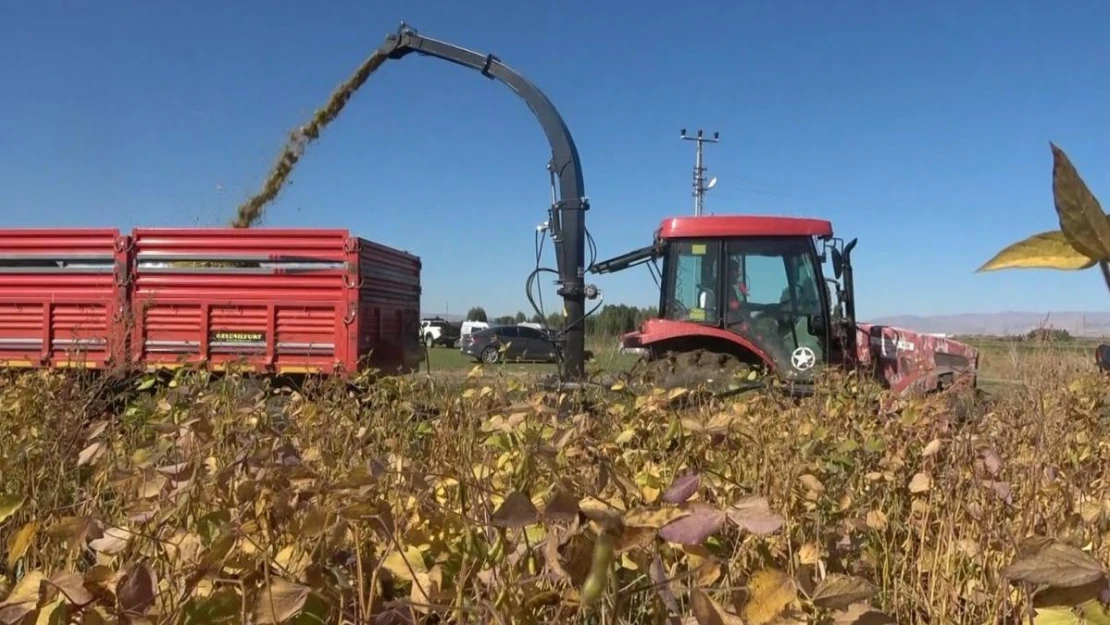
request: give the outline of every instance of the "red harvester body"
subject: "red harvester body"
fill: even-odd
[[[172,368],[197,365],[218,371],[229,367],[265,373],[350,373],[368,365],[388,374],[413,371],[424,356],[418,339],[421,262],[416,256],[353,236],[341,229],[138,228],[128,235],[112,229],[0,229],[0,367]]]

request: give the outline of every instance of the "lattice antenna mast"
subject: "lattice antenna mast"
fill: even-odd
[[[716,185],[718,179],[714,178],[706,182],[704,175],[707,170],[703,163],[703,143],[719,143],[719,132],[714,131],[712,138],[705,137],[702,129],[698,129],[695,136],[688,136],[684,127],[680,132],[680,137],[684,140],[696,141],[696,158],[693,173],[693,184],[695,203],[695,215],[700,217],[703,213],[704,197],[705,193]]]

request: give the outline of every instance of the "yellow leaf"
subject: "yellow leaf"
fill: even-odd
[[[257,624],[273,624],[285,622],[300,612],[304,606],[311,590],[307,587],[295,584],[280,578],[273,578],[268,587],[262,590],[259,594],[255,612]]]
[[[911,493],[918,494],[930,490],[932,483],[931,477],[925,473],[918,473],[914,475],[909,484],[909,489]]]
[[[45,578],[42,571],[29,571],[19,582],[5,600],[0,603],[0,617],[4,622],[13,623],[17,622],[36,609],[40,587]]]
[[[0,522],[4,521],[8,518],[13,515],[21,508],[25,501],[25,497],[18,497],[14,495],[6,495],[0,494]]]
[[[623,522],[626,526],[639,527],[647,527],[658,529],[676,520],[691,515],[689,511],[669,507],[656,509],[648,508],[640,508],[629,511],[623,518]]]
[[[634,438],[637,432],[635,428],[631,428],[623,431],[617,436],[614,442],[618,445],[622,445],[628,442]]]
[[[11,537],[8,542],[8,552],[7,565],[10,570],[14,570],[19,559],[23,557],[29,548],[39,527],[38,522],[33,521],[26,524],[15,533]]]
[[[58,598],[39,609],[39,612],[34,625],[65,625],[67,618],[67,609],[65,601],[62,597]]]
[[[821,481],[816,477],[810,474],[805,474],[799,477],[799,481],[810,490],[816,493],[824,493],[825,488]]]
[[[1037,234],[1006,247],[976,271],[981,272],[1015,268],[1043,268],[1063,270],[1081,270],[1093,266],[1096,261],[1075,249],[1060,230]]]
[[[880,531],[886,529],[888,522],[888,518],[883,511],[877,509],[869,511],[866,517],[866,523],[869,528]]]
[[[381,564],[395,576],[405,580],[412,581],[417,574],[427,573],[427,569],[420,551],[414,547],[411,546],[406,548],[404,554],[397,551],[392,551]]]
[[[103,443],[99,441],[94,441],[80,452],[78,456],[77,466],[81,466],[95,462],[104,452],[105,448]]]
[[[764,625],[774,621],[790,606],[797,601],[797,590],[793,581],[789,576],[780,571],[772,569],[765,569],[754,574],[749,582],[750,597],[743,610],[744,622],[750,625]]]
[[[1054,144],[1050,144],[1053,155],[1053,184],[1054,202],[1062,232],[1071,246],[1088,258],[1096,260],[1110,260],[1110,224],[1098,201],[1090,191],[1064,152]]]
[[[820,559],[820,547],[815,543],[807,543],[802,545],[798,552],[798,560],[800,564],[807,565],[815,565]]]
[[[934,455],[940,451],[942,444],[940,439],[933,439],[924,449],[921,455],[924,457],[928,457]]]

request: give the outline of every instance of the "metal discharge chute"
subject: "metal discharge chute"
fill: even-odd
[[[563,376],[570,379],[581,379],[585,369],[585,299],[596,297],[596,290],[585,285],[585,212],[590,208],[585,193],[580,159],[574,140],[562,117],[547,96],[531,82],[490,54],[483,54],[418,34],[414,29],[402,24],[397,32],[389,35],[378,51],[390,59],[400,59],[412,53],[434,57],[476,70],[486,77],[500,81],[524,100],[539,122],[551,147],[552,155],[549,165],[559,193],[549,210],[548,229],[555,247],[558,270],[558,293],[564,300],[565,319],[563,357]]]

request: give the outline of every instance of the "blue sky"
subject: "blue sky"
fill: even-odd
[[[1104,34],[1110,3],[1092,0],[1054,3],[966,1],[588,2],[575,0],[515,2],[123,2],[5,3],[0,10],[0,209],[8,226],[223,225],[239,203],[258,189],[290,129],[302,123],[402,19],[428,35],[496,55],[544,89],[562,113],[578,143],[592,207],[587,220],[603,258],[647,243],[662,217],[692,213],[690,186],[693,145],[678,138],[679,127],[720,130],[723,142],[706,149],[708,173],[721,179],[706,201],[707,212],[804,215],[830,218],[839,236],[861,238],[855,256],[860,317],[1002,310],[1104,310],[1107,297],[1097,272],[1012,271],[975,275],[974,269],[1011,241],[1058,227],[1052,205],[1050,140],[1069,154],[1094,192],[1110,203],[1110,43]],[[507,89],[472,72],[434,59],[411,57],[381,68],[304,156],[289,185],[268,211],[265,225],[339,227],[422,256],[425,310],[460,312],[479,303],[495,315],[525,308],[523,281],[533,265],[533,228],[545,219],[549,196],[546,141],[527,107]],[[594,279],[611,303],[651,304],[657,300],[646,268]]]

